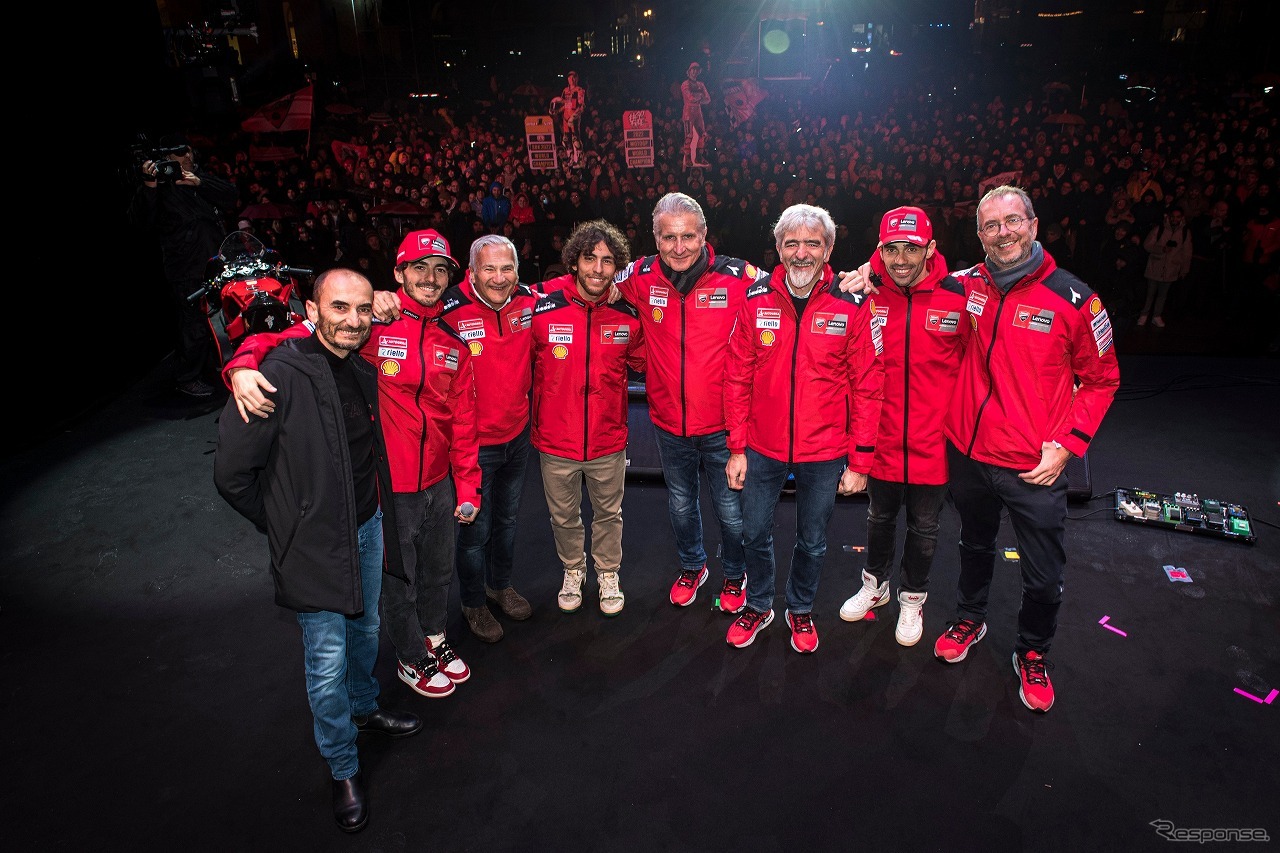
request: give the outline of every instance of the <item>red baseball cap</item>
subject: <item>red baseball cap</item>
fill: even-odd
[[[443,257],[455,272],[460,269],[458,262],[452,257],[448,241],[435,229],[426,229],[411,232],[405,236],[397,251],[396,266],[403,264],[412,263],[427,257]]]
[[[933,238],[933,231],[931,223],[924,211],[918,207],[905,206],[893,209],[885,214],[880,225],[879,242],[881,246],[893,242],[907,242],[920,246],[926,246]]]

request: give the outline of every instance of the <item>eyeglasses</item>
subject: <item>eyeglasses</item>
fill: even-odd
[[[1011,232],[1019,231],[1023,224],[1036,217],[1025,218],[1017,215],[1012,215],[1001,221],[990,222],[982,226],[978,231],[984,235],[990,237],[998,234],[1002,226]]]

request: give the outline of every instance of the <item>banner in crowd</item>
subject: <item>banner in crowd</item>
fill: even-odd
[[[313,95],[313,87],[310,85],[265,105],[241,123],[242,130],[249,132],[267,132],[310,131],[312,123]]]
[[[530,169],[534,171],[555,170],[558,166],[558,158],[555,139],[554,124],[551,116],[547,115],[525,116],[526,145],[528,152]]]
[[[349,160],[357,163],[365,159],[368,155],[368,146],[340,140],[334,140],[331,144],[331,149],[339,165]]]
[[[731,130],[751,120],[754,115],[757,106],[767,98],[768,94],[756,79],[749,78],[741,80],[724,82],[723,97],[730,119]]]
[[[652,168],[654,164],[654,145],[653,120],[651,112],[647,110],[624,111],[622,118],[624,153],[627,168]]]
[[[1009,185],[1019,185],[1022,178],[1020,170],[1003,172],[989,177],[980,182],[978,194],[981,198],[988,190],[998,186]]]

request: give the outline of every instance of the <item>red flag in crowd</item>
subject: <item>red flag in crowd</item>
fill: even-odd
[[[310,131],[312,122],[313,96],[313,88],[310,84],[305,87],[268,104],[261,108],[241,123],[242,130],[252,132],[267,132]]]

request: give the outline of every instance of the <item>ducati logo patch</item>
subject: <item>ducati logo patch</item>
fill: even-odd
[[[1051,331],[1054,320],[1054,314],[1052,310],[1019,304],[1014,311],[1012,326],[1047,333]]]
[[[932,332],[946,334],[953,334],[958,331],[960,316],[960,312],[950,312],[939,309],[931,309],[927,311],[926,322],[926,329]]]
[[[601,343],[606,344],[614,344],[625,345],[629,343],[630,337],[630,330],[629,325],[624,324],[618,325],[617,324],[611,325],[607,324],[601,326]]]
[[[458,371],[460,353],[456,348],[452,348],[440,345],[433,345],[433,362],[438,366],[453,371]]]
[[[728,307],[728,292],[726,288],[720,287],[703,287],[695,290],[695,307],[700,309],[705,308],[718,308],[722,309]]]
[[[847,332],[848,315],[818,311],[813,316],[811,331],[816,334],[844,336]]]

